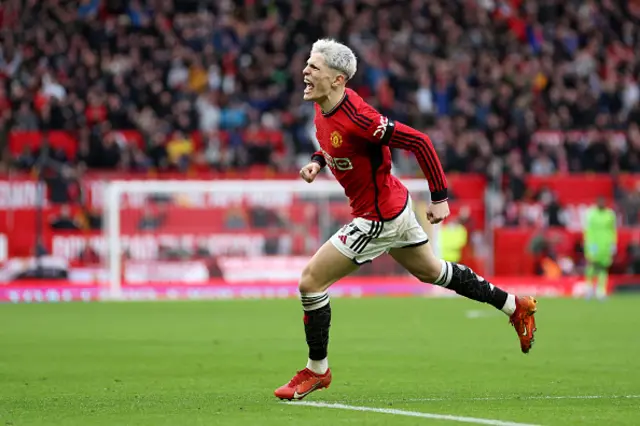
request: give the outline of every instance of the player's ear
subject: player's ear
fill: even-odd
[[[338,72],[335,77],[334,80],[333,85],[334,87],[338,87],[342,85],[345,85],[346,81],[346,76],[343,74]]]

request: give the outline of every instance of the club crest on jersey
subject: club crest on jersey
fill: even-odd
[[[330,136],[331,143],[334,148],[338,148],[342,145],[343,141],[342,135],[338,132],[337,131],[333,131]]]

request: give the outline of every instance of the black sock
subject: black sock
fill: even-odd
[[[467,267],[460,264],[449,262],[445,262],[444,274],[434,283],[448,288],[454,291],[458,294],[473,300],[490,304],[500,310],[503,308],[507,300],[508,293],[490,283]]]
[[[304,323],[306,339],[309,349],[309,358],[312,360],[321,360],[327,357],[327,352],[329,337],[329,331],[331,319],[331,309],[328,293],[314,294],[302,294],[301,299],[304,310]]]

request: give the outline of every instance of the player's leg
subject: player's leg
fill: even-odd
[[[331,309],[329,297],[327,290],[333,283],[355,271],[359,267],[348,257],[339,251],[330,240],[319,249],[306,266],[300,278],[299,289],[304,315],[303,319],[306,341],[309,349],[307,367],[300,371],[286,384],[275,390],[276,397],[283,399],[301,399],[313,391],[328,387],[331,381],[331,373],[328,366],[327,355],[331,317]]]
[[[587,263],[585,269],[585,281],[587,288],[586,295],[587,299],[591,298],[595,294],[594,283],[595,269],[596,269],[594,264],[591,260],[587,259]]]
[[[536,300],[531,297],[517,297],[506,292],[489,282],[464,265],[439,259],[435,256],[429,242],[418,246],[403,248],[393,248],[389,253],[395,260],[421,281],[445,287],[463,296],[476,301],[489,304],[502,311],[510,317],[510,321],[518,334],[522,352],[528,353],[533,342],[536,329],[534,314],[536,310]]]
[[[420,281],[445,287],[461,295],[473,300],[490,304],[510,316],[515,310],[515,297],[511,295],[490,283],[467,267],[457,263],[444,261],[434,255],[430,242],[418,246],[402,248],[393,248],[389,253],[392,257]]]
[[[606,290],[608,278],[608,272],[606,267],[599,266],[597,270],[597,281],[595,294],[597,299],[602,300],[606,297]]]
[[[515,311],[515,297],[508,294],[485,280],[463,265],[442,260],[435,256],[425,230],[418,221],[410,199],[407,210],[398,218],[402,223],[397,236],[389,253],[395,260],[422,282],[440,285],[448,288],[468,298],[481,302],[488,303],[510,315]],[[431,224],[426,224],[427,229],[431,229]]]
[[[597,278],[599,270],[598,261],[598,245],[590,245],[585,247],[585,258],[586,262],[585,273],[585,281],[587,288],[586,294],[586,298],[589,299],[595,296],[597,292]]]
[[[598,261],[596,272],[597,282],[595,292],[595,296],[600,300],[605,299],[607,294],[607,288],[609,277],[609,269],[612,262],[612,257],[604,257]]]
[[[326,359],[331,315],[331,310],[328,289],[333,283],[355,271],[358,267],[354,262],[338,250],[331,241],[327,241],[312,258],[304,270],[300,279],[299,286],[300,295],[304,313],[304,323],[306,339],[309,349],[309,359],[307,367],[313,371],[320,374],[324,373],[328,368]]]
[[[436,257],[428,240],[428,236],[418,221],[414,212],[409,208],[407,212],[400,217],[403,222],[403,228],[392,245],[389,254],[399,263],[422,282],[440,285],[472,300],[490,304],[508,315],[518,334],[523,352],[527,353],[532,345],[535,328],[535,320],[533,315],[536,309],[536,301],[531,297],[517,297],[506,292],[490,283],[467,267],[463,265],[442,260]]]

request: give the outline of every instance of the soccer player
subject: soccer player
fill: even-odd
[[[588,287],[587,295],[588,299],[594,295],[599,299],[604,299],[606,295],[608,276],[608,271],[616,252],[617,244],[617,240],[616,217],[614,211],[606,206],[606,200],[601,197],[597,200],[597,205],[588,210],[586,216],[586,221],[583,234],[585,256],[587,263],[585,272],[585,276]],[[598,277],[594,284],[594,276]]]
[[[316,133],[321,149],[312,156],[310,163],[300,170],[301,177],[307,182],[312,183],[323,167],[328,166],[345,191],[350,203],[354,219],[334,234],[313,256],[301,275],[299,289],[304,314],[303,323],[309,352],[307,365],[287,383],[275,390],[275,396],[282,399],[299,400],[316,390],[328,387],[332,379],[327,357],[331,311],[328,289],[333,283],[355,271],[361,265],[387,252],[420,281],[445,287],[465,297],[491,305],[507,314],[519,337],[522,352],[527,353],[534,341],[536,301],[533,297],[516,297],[496,287],[463,265],[435,258],[427,235],[418,222],[412,208],[412,201],[406,188],[391,172],[391,147],[413,151],[428,181],[432,200],[427,212],[427,219],[434,225],[450,215],[447,200],[447,183],[440,162],[428,136],[409,127],[384,117],[345,84],[356,74],[357,60],[351,49],[333,40],[323,39],[315,42],[303,73],[305,86],[304,99],[315,103],[316,114],[315,119]]]

